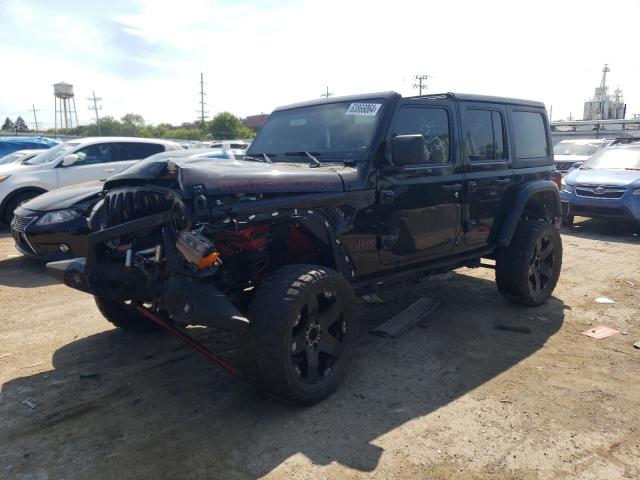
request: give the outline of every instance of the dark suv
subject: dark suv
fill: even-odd
[[[562,214],[557,186],[553,183],[554,163],[547,118],[541,102],[451,93],[407,98],[391,92],[311,101],[278,108],[270,116],[242,160],[185,162],[179,159],[142,163],[106,181],[103,200],[94,208],[85,258],[49,263],[49,270],[71,287],[91,293],[105,317],[123,330],[148,331],[159,327],[153,318],[160,318],[169,325],[203,325],[242,332],[246,344],[249,372],[261,387],[272,394],[306,403],[320,400],[332,392],[343,378],[356,337],[355,294],[392,279],[442,272],[461,267],[492,266],[480,258],[494,259],[497,288],[507,299],[526,305],[539,305],[549,298],[559,278],[563,250],[556,224]]]

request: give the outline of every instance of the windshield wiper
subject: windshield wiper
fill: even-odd
[[[275,157],[276,155],[275,154],[271,154],[267,155],[266,153],[254,153],[254,155],[258,156],[262,156],[262,159],[256,158],[252,156],[247,156],[243,157],[243,160],[258,161],[267,163],[271,164],[273,162],[270,157],[271,156]]]
[[[307,151],[302,151],[298,152],[286,152],[285,155],[292,156],[299,156],[306,155],[312,162],[309,167],[315,168],[313,167],[318,167],[322,164],[321,163],[315,156]],[[315,153],[315,155],[319,156],[320,154],[319,153]]]

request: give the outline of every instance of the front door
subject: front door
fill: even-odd
[[[389,140],[397,135],[420,134],[424,137],[425,160],[420,164],[408,166],[401,170],[382,167],[378,182],[380,233],[378,244],[380,263],[399,266],[432,258],[448,253],[458,244],[461,231],[462,174],[458,172],[457,133],[454,104],[444,99],[423,99],[402,100],[388,136]],[[388,150],[386,159],[390,163],[394,162]]]
[[[101,180],[118,172],[113,162],[117,162],[119,158],[118,144],[113,142],[90,145],[80,149],[74,153],[78,156],[78,160],[72,165],[66,167],[61,165],[57,169],[59,187],[66,186],[93,180]],[[123,165],[121,169],[127,168]]]

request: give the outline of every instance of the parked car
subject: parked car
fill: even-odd
[[[554,146],[554,159],[556,170],[564,174],[570,170],[572,166],[578,166],[588,159],[592,155],[600,149],[606,147],[615,143],[616,139],[594,139],[566,139],[561,141]]]
[[[22,163],[32,158],[46,150],[40,149],[26,149],[24,150],[18,150],[5,156],[0,158],[0,165],[8,164],[18,162]]]
[[[163,165],[141,163],[105,182],[105,198],[92,215],[86,253],[80,258],[48,263],[48,271],[69,286],[93,295],[102,314],[118,328],[142,332],[164,327],[176,334],[176,326],[201,325],[242,332],[250,377],[272,395],[304,403],[320,401],[336,389],[345,373],[358,330],[354,293],[370,290],[381,282],[442,272],[465,266],[482,267],[481,257],[494,259],[497,288],[508,300],[531,306],[547,301],[561,273],[562,243],[555,221],[562,215],[558,189],[551,179],[555,173],[547,115],[543,103],[495,97],[449,94],[404,98],[393,92],[322,99],[278,108],[270,115],[241,162],[173,160]]]
[[[7,155],[18,150],[33,149],[43,149],[45,150],[53,147],[61,143],[60,141],[44,137],[20,136],[14,137],[0,137],[0,157]]]
[[[84,253],[86,246],[86,237],[89,232],[88,217],[96,203],[100,200],[104,181],[90,181],[50,191],[24,203],[15,209],[15,215],[11,223],[11,230],[15,243],[16,249],[26,256],[46,261],[77,257]],[[164,160],[177,158],[204,159],[217,159],[236,160],[231,151],[217,151],[213,152],[209,149],[193,149],[189,151],[181,150],[166,151],[151,156],[144,160],[135,164],[137,166],[154,162],[164,164]]]
[[[576,215],[586,217],[612,219],[640,223],[640,144],[629,144],[612,146],[600,150],[578,168],[572,171],[562,179],[560,193],[563,209],[563,220],[565,224],[572,225]]]
[[[180,150],[178,143],[162,140],[121,137],[96,137],[68,141],[50,149],[25,162],[0,165],[0,220],[9,223],[17,206],[47,191],[92,180],[104,179],[127,168],[134,163],[153,154],[168,150]]]

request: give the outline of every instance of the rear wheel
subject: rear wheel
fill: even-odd
[[[555,226],[544,221],[522,219],[519,223],[513,238],[509,246],[499,251],[496,260],[496,283],[499,291],[509,300],[518,303],[533,306],[542,304],[549,298],[557,283],[560,272],[562,260],[562,245],[559,233]]]
[[[149,319],[138,312],[134,306],[126,303],[94,296],[96,304],[101,314],[111,323],[115,326],[123,330],[138,333],[146,333],[158,331],[161,327]]]
[[[304,403],[316,402],[330,395],[339,385],[346,371],[357,334],[357,322],[354,311],[355,297],[350,284],[334,270],[319,266],[298,264],[285,266],[268,277],[257,290],[249,309],[249,318],[252,324],[250,344],[253,348],[253,367],[259,387],[268,393],[278,397]]]
[[[562,224],[569,227],[573,225],[574,223],[574,215],[570,214],[564,214],[562,218]]]

